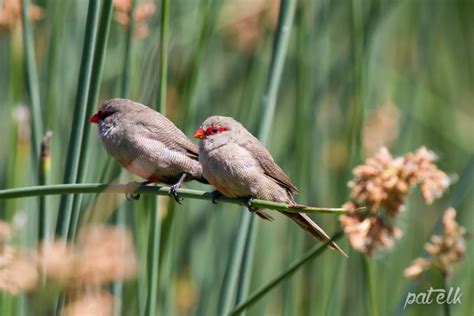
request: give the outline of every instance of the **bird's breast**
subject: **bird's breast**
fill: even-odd
[[[201,152],[199,158],[203,168],[203,173],[206,179],[222,193],[228,197],[240,197],[252,195],[254,190],[258,185],[259,178],[263,177],[263,171],[254,157],[244,148],[235,144],[230,143],[211,151]]]

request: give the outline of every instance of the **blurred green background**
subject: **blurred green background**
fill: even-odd
[[[370,274],[361,254],[350,251],[348,260],[328,250],[270,292],[247,311],[247,315],[365,315],[374,312],[370,297],[369,274],[375,286],[376,315],[436,315],[444,312],[439,305],[413,305],[402,311],[408,288],[417,293],[437,284],[435,279],[417,285],[403,277],[403,270],[420,254],[439,217],[449,204],[457,207],[459,223],[472,232],[474,227],[472,178],[474,139],[474,2],[466,0],[365,0],[286,1],[285,11],[295,7],[268,145],[269,150],[300,190],[296,202],[337,208],[350,198],[347,186],[353,168],[384,144],[396,156],[425,145],[439,156],[438,167],[458,179],[442,199],[429,206],[423,204],[418,194],[411,194],[405,212],[396,220],[404,235],[391,250],[379,253],[370,261]],[[178,0],[169,2],[169,31],[165,114],[190,137],[205,118],[214,114],[234,116],[256,135],[263,120],[262,111],[278,20],[279,0],[211,0],[189,1]],[[51,166],[46,183],[63,183],[71,128],[75,124],[90,124],[75,121],[74,111],[83,46],[92,38],[84,38],[89,1],[38,0],[34,2],[42,11],[30,14],[32,52],[36,62],[39,113],[31,113],[32,91],[27,82],[34,76],[28,67],[20,16],[13,22],[4,18],[7,5],[18,1],[2,0],[3,13],[0,17],[0,188],[38,185],[37,140],[48,130],[52,131]],[[176,205],[165,198],[159,200],[160,244],[150,242],[153,198],[144,195],[139,202],[121,201],[119,211],[97,207],[93,211],[96,220],[125,225],[132,230],[137,250],[139,273],[137,279],[109,287],[122,303],[116,305],[118,315],[146,314],[151,265],[159,266],[156,313],[160,315],[214,315],[221,311],[222,297],[233,258],[242,210],[238,206],[186,199],[183,205]],[[153,107],[159,105],[160,59],[163,53],[159,35],[163,27],[162,4],[136,0],[133,31],[128,34],[119,2],[115,4],[106,50],[97,104],[112,97],[126,97]],[[285,218],[276,214],[276,222],[258,222],[248,294],[265,284],[313,245],[314,241]],[[37,245],[40,202],[36,197],[0,202],[0,217],[14,225],[18,232],[15,243],[30,247]],[[84,182],[111,182],[119,176],[123,184],[131,177],[106,155],[92,126],[83,160]],[[474,309],[474,265],[471,259],[474,246],[468,240],[466,259],[458,265],[450,284],[462,288],[462,305],[452,306],[452,315],[469,315]],[[2,292],[0,296],[1,315],[31,314],[35,303],[26,295],[13,296]],[[50,234],[54,232],[60,196],[45,199]],[[331,234],[341,228],[336,216],[320,215],[314,218]],[[91,193],[78,202],[82,221],[88,220],[95,197]],[[190,182],[187,187],[210,191],[211,187]],[[159,250],[160,256],[149,257],[152,246]],[[340,240],[343,248],[349,250],[347,242]]]

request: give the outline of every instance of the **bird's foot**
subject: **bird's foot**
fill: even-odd
[[[141,194],[137,192],[134,192],[130,193],[126,193],[125,196],[128,201],[135,200],[139,200],[141,195],[139,195]]]
[[[257,212],[257,208],[252,205],[252,202],[254,198],[253,196],[248,196],[244,198],[244,204],[248,209],[251,213],[253,213]]]
[[[223,195],[222,194],[220,191],[216,190],[215,190],[211,192],[212,199],[212,203],[214,204],[218,204],[219,203],[215,200]]]
[[[128,190],[131,191],[126,193],[125,192],[125,196],[128,201],[132,200],[139,200],[140,198],[140,193],[136,190],[141,186],[145,186],[150,183],[152,183],[150,181],[146,181],[142,182],[131,181],[126,185]]]
[[[180,202],[184,199],[181,197],[179,197],[177,191],[180,187],[188,175],[187,173],[183,173],[177,183],[171,186],[168,194],[169,194],[170,197],[174,198],[174,200],[179,204],[183,204]]]
[[[177,190],[179,189],[180,185],[180,183],[173,185],[170,188],[168,193],[170,197],[174,198],[174,199],[178,204],[182,204],[183,198],[178,196]]]

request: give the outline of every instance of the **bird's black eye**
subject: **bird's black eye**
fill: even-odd
[[[212,130],[213,133],[217,133],[219,131],[217,127],[214,127]]]

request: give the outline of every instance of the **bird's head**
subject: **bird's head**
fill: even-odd
[[[114,98],[106,101],[102,103],[97,112],[92,115],[88,120],[92,123],[99,124],[100,122],[105,120],[108,118],[117,118],[125,113],[129,113],[133,112],[136,108],[140,106],[139,104],[129,100],[125,99]]]
[[[233,119],[229,117],[219,116],[213,116],[206,119],[195,133],[193,137],[204,141],[209,140],[221,139],[230,137],[233,131],[235,131],[238,123]]]

